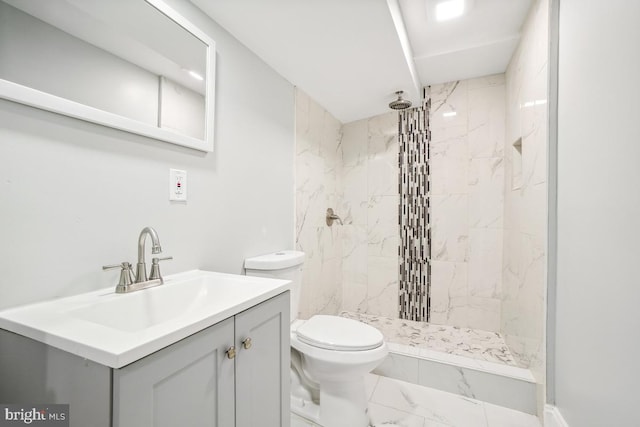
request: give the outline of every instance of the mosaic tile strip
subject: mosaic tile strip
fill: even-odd
[[[399,113],[399,193],[400,197],[399,214],[399,223],[401,238],[399,253],[399,318],[417,321],[429,321],[430,305],[430,271],[431,267],[429,205],[429,150],[430,140],[429,121],[430,99],[427,94],[429,88],[425,88],[425,101],[421,107],[404,110]]]

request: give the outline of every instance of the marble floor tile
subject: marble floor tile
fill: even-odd
[[[485,413],[489,427],[541,427],[541,424],[539,420],[536,416],[520,412],[507,408],[485,403]]]
[[[482,402],[457,395],[385,377],[381,377],[372,397],[372,402],[397,408],[408,413],[449,426],[458,427],[487,427],[483,404]]]
[[[394,408],[370,402],[368,407],[371,425],[375,427],[424,427],[425,422],[425,418],[417,415]]]
[[[368,407],[372,427],[541,427],[540,423],[536,417],[531,415],[457,395],[385,377],[369,374],[366,380],[366,385],[369,402]],[[322,427],[292,414],[291,419],[291,427]]]
[[[444,325],[437,325],[426,323],[366,314],[342,311],[340,316],[358,320],[376,327],[381,331],[387,342],[414,348],[445,353],[474,359],[487,362],[492,362],[512,366],[517,366],[516,361],[507,346],[504,339],[499,333]]]
[[[425,422],[424,427],[450,427],[450,426],[437,421],[431,420],[425,420]]]
[[[424,418],[424,427],[434,426],[467,427],[540,427],[540,423],[535,416],[446,392],[380,376],[370,401],[370,405],[377,405],[375,410],[380,410],[380,406],[394,409],[400,412],[381,411],[391,417],[387,422],[394,422],[398,425],[412,425],[408,422],[419,422],[420,417]],[[386,420],[376,419],[376,425]],[[403,414],[405,418],[398,418]]]
[[[314,423],[303,418],[298,416],[298,415],[291,413],[291,421],[290,426],[293,427],[321,427]]]
[[[374,391],[376,387],[380,377],[377,375],[368,375],[365,379],[365,394],[368,402],[371,399]]]

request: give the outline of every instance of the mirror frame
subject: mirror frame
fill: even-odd
[[[143,0],[190,33],[206,45],[205,112],[205,127],[203,140],[181,134],[171,130],[161,128],[113,113],[109,112],[25,86],[0,78],[0,97],[15,102],[97,124],[206,152],[212,152],[214,145],[215,69],[215,41],[186,18],[161,0]]]

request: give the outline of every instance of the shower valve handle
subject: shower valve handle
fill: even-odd
[[[334,212],[332,208],[328,208],[326,212],[326,223],[328,226],[332,226],[334,221],[338,221],[340,225],[344,225],[340,217],[336,214]]]

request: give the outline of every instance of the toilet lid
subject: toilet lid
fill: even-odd
[[[383,343],[383,336],[380,331],[373,327],[358,321],[337,316],[321,315],[313,316],[297,329],[296,334],[299,340],[309,345],[325,349],[348,351],[361,351],[374,349],[380,347]]]

